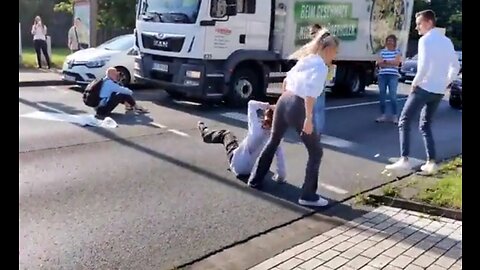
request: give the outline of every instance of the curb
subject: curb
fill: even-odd
[[[32,87],[51,86],[59,86],[70,85],[74,85],[74,83],[58,80],[47,80],[43,81],[19,81],[19,87]]]
[[[420,212],[426,214],[437,216],[444,217],[460,221],[462,221],[462,210],[457,210],[434,206],[424,203],[417,202],[404,199],[400,198],[396,198],[388,196],[376,195],[372,194],[368,196],[377,202],[381,202],[387,205],[394,207],[415,211]]]

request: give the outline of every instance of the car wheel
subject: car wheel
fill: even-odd
[[[129,71],[124,67],[120,67],[116,67],[116,68],[119,74],[119,83],[124,86],[126,86],[130,85],[131,81],[131,76]]]
[[[462,101],[460,97],[450,97],[449,99],[449,103],[452,108],[457,109],[462,109]]]

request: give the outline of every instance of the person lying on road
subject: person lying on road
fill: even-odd
[[[248,131],[247,135],[239,145],[236,137],[231,131],[223,129],[221,130],[209,130],[203,122],[198,122],[198,127],[202,138],[205,143],[223,144],[225,148],[230,166],[230,170],[240,179],[245,178],[249,176],[258,156],[269,138],[271,129],[274,110],[274,106],[267,103],[252,100],[248,102]],[[286,176],[285,162],[282,148],[279,146],[276,152],[277,168],[277,172],[274,177],[274,180],[280,183],[284,183]]]
[[[118,71],[113,67],[109,67],[106,72],[106,77],[102,85],[99,95],[101,99],[99,105],[96,109],[96,116],[99,118],[103,118],[111,113],[115,109],[118,104],[125,104],[125,112],[148,113],[148,110],[147,110],[136,103],[132,96],[133,91],[129,89],[118,84],[119,76]]]

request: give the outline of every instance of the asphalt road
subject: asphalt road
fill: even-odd
[[[82,104],[80,93],[65,86],[19,88],[20,142],[19,146],[20,178],[20,269],[170,269],[297,219],[313,210],[296,205],[303,177],[306,151],[294,134],[289,134],[283,143],[286,154],[288,185],[278,185],[269,180],[264,193],[250,189],[229,173],[223,148],[219,145],[208,145],[201,142],[195,123],[202,119],[212,128],[229,128],[242,138],[246,128],[246,111],[229,109],[221,106],[210,108],[187,102],[171,101],[163,92],[151,90],[137,91],[136,96],[140,103],[152,111],[148,116],[124,115],[121,107],[113,117],[120,126],[115,129],[89,127],[58,120],[68,114],[80,115],[93,112]],[[319,193],[331,199],[333,204],[364,190],[392,180],[397,175],[381,174],[388,160],[398,155],[398,130],[393,124],[378,124],[373,121],[378,115],[377,93],[369,90],[363,98],[327,98],[327,131],[324,139],[325,151],[321,168]],[[461,111],[452,110],[445,100],[439,108],[434,128],[439,157],[445,158],[461,153],[462,137]],[[423,145],[418,130],[412,131],[412,156],[420,162],[424,159]],[[44,120],[45,115],[56,116],[57,121]],[[400,92],[406,93],[408,86],[402,85]]]

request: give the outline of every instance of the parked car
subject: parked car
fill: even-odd
[[[462,51],[456,51],[456,55],[457,54],[460,66],[460,73],[462,70]]]
[[[401,78],[400,76],[400,81],[404,82],[407,80],[413,80],[416,74],[417,70],[417,65],[418,55],[416,55],[410,58],[406,58],[402,64],[399,73],[400,71]]]
[[[417,67],[418,55],[415,55],[414,57],[408,58],[403,62],[401,67],[400,70],[400,74],[401,76],[400,81],[404,82],[407,80],[412,81],[415,76],[417,71]],[[457,57],[461,67],[460,72],[462,71],[462,51],[456,51]]]
[[[452,108],[458,109],[462,109],[463,106],[462,101],[462,74],[460,74],[458,78],[452,82],[450,86],[450,90],[449,103]]]
[[[138,53],[134,46],[135,39],[133,34],[128,34],[113,38],[98,46],[99,47],[90,48],[78,51],[66,57],[62,68],[63,80],[75,83],[81,85],[85,85],[97,78],[101,78],[105,76],[105,72],[108,67],[116,67],[120,74],[120,83],[127,85],[134,82],[133,69],[134,71],[134,57]]]

